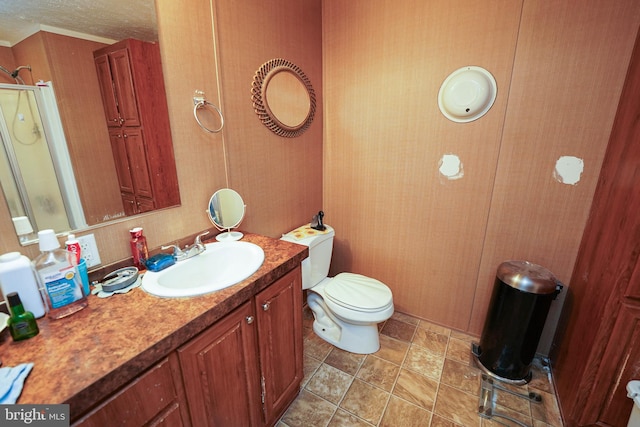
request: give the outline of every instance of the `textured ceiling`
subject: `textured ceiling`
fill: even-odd
[[[131,37],[147,41],[157,41],[157,35],[154,0],[0,0],[0,46],[12,46],[32,34],[42,29],[48,31],[64,34],[74,35],[67,32],[76,32],[99,38],[118,40]]]

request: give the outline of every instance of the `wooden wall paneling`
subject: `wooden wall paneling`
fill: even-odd
[[[640,198],[634,190],[640,176],[640,150],[637,145],[640,129],[637,112],[640,107],[639,97],[640,89],[640,46],[637,38],[634,55],[631,59],[613,128],[594,197],[590,215],[584,233],[571,282],[569,303],[563,311],[559,332],[555,338],[558,348],[552,354],[553,370],[556,381],[558,397],[567,420],[574,423],[581,419],[586,405],[595,405],[598,413],[601,409],[605,391],[593,385],[604,375],[614,379],[612,356],[606,353],[607,346],[619,352],[631,351],[630,341],[613,329],[631,331],[635,321],[624,321],[618,319],[630,318],[621,307],[621,301],[626,292],[631,298],[624,299],[624,304],[638,304],[632,299],[638,286],[638,259],[640,252],[640,223],[637,219]],[[588,410],[592,418],[594,410]],[[636,363],[633,359],[628,363]]]
[[[300,2],[281,0],[270,2],[268,7],[256,7],[255,3],[215,0],[215,22],[218,40],[221,80],[227,124],[226,139],[230,165],[230,186],[241,194],[247,206],[246,217],[241,226],[258,233],[276,237],[310,221],[313,214],[322,209],[322,174],[323,96],[321,11],[319,0]],[[310,80],[315,92],[317,109],[313,122],[306,132],[295,138],[285,138],[276,135],[261,123],[254,112],[251,97],[251,89],[255,73],[265,62],[277,58],[283,58],[299,66]]]
[[[588,6],[564,2],[526,1],[524,5],[513,72],[512,82],[490,212],[471,319],[467,330],[477,334],[482,330],[497,266],[507,259],[523,259],[542,265],[550,270],[564,283],[568,284],[593,195],[616,109],[640,16],[640,8],[637,2],[627,1],[611,5],[591,1]],[[561,184],[553,178],[555,163],[562,156],[573,156],[584,160],[584,171],[576,185]],[[568,294],[566,288],[557,302],[553,304],[540,345],[544,354],[548,352],[564,297]]]
[[[336,229],[331,275],[345,270],[365,274],[383,281],[392,288],[396,310],[464,330],[468,325],[496,166],[519,22],[521,2],[493,1],[475,3],[456,1],[382,3],[373,9],[367,1],[324,1],[323,6],[323,27],[325,90],[325,143],[324,190],[325,220]],[[447,120],[438,109],[437,96],[441,84],[452,71],[467,65],[484,66],[494,75],[498,83],[498,98],[487,116],[474,122],[460,124]],[[463,163],[464,177],[450,181],[438,173],[439,162],[444,154],[456,154]]]

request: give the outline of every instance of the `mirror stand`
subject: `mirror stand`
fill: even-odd
[[[226,241],[235,241],[239,240],[243,237],[243,233],[236,231],[231,231],[231,229],[229,229],[225,232],[221,233],[216,236],[216,240],[221,242]]]

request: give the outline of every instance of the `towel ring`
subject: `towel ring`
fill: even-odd
[[[196,95],[193,99],[194,103],[194,107],[193,111],[194,117],[198,125],[204,130],[209,133],[217,133],[221,131],[224,125],[224,118],[219,108],[215,105],[204,98],[204,93],[196,90]],[[203,125],[198,116],[197,111],[201,108],[205,108],[206,106],[210,106],[217,112],[220,117],[221,123],[219,128],[215,130],[210,129]]]

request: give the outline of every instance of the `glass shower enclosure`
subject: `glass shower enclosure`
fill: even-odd
[[[21,244],[28,243],[36,239],[38,230],[53,229],[57,234],[87,227],[86,223],[52,84],[48,82],[32,86],[12,84],[0,84],[0,137],[2,144],[0,151],[0,183]]]

